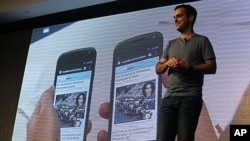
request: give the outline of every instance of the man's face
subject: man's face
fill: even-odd
[[[185,12],[185,9],[183,8],[179,8],[174,11],[174,16],[173,16],[175,24],[177,30],[182,33],[188,29],[191,24],[191,23]]]

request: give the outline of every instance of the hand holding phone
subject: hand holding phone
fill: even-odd
[[[77,141],[81,140],[85,141],[86,139],[87,132],[89,112],[91,99],[92,87],[93,83],[95,66],[96,58],[96,53],[95,49],[91,47],[92,48],[83,48],[74,50],[61,54],[59,58],[58,58],[55,77],[55,81],[54,83],[55,87],[54,104],[58,116],[60,128],[60,141]]]
[[[42,95],[39,100],[36,107],[35,108],[33,113],[28,121],[27,126],[27,134],[26,141],[32,141],[36,140],[37,141],[42,140],[51,141],[55,141],[60,139],[60,133],[58,120],[57,115],[52,102],[54,94],[54,87],[53,86],[49,88],[42,94]],[[39,134],[36,133],[40,132],[39,133]]]
[[[29,141],[35,141],[33,140],[40,141],[38,140],[44,141],[42,140],[51,141],[55,141],[60,140],[60,130],[57,113],[56,112],[54,107],[52,103],[54,95],[54,87],[52,86],[46,90],[42,95],[39,100],[33,112],[33,113],[29,119],[27,125],[27,135],[26,140]],[[92,123],[89,119],[87,126],[87,132],[88,134],[91,130],[92,126]],[[41,134],[37,134],[38,131]]]

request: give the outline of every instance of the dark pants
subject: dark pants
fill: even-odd
[[[174,141],[177,134],[178,141],[194,141],[194,139],[195,133],[202,107],[203,102],[201,98],[192,96],[170,96],[163,99],[160,108],[158,123],[159,124],[158,129],[158,140],[156,141]]]

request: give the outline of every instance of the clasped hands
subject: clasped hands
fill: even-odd
[[[174,57],[176,58],[171,58],[165,63],[166,67],[176,70],[186,70],[187,71],[190,67],[191,66],[182,59],[178,57]]]

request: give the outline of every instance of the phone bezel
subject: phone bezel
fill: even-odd
[[[54,81],[54,85],[56,89],[57,76],[60,75],[59,72],[61,70],[69,70],[84,66],[83,62],[93,61],[91,63],[91,68],[86,70],[73,72],[64,73],[63,75],[76,73],[78,72],[82,72],[91,70],[90,82],[89,86],[88,95],[86,101],[87,101],[86,108],[86,115],[84,121],[84,126],[83,141],[86,141],[87,133],[87,128],[88,124],[89,116],[91,101],[92,92],[94,77],[96,61],[96,56],[97,54],[95,48],[91,47],[85,47],[87,48],[82,48],[76,49],[62,53],[58,58],[56,68],[55,76]],[[53,104],[55,105],[54,101]],[[55,94],[54,98],[56,96]]]
[[[158,55],[159,59],[161,55],[163,50],[163,35],[159,32],[152,32],[150,33],[142,34],[128,39],[121,42],[117,44],[114,50],[113,55],[112,75],[111,84],[111,88],[110,93],[111,91],[110,98],[110,113],[111,113],[109,117],[109,140],[111,140],[112,130],[113,115],[112,114],[115,109],[113,104],[112,104],[115,99],[114,94],[114,89],[115,69],[117,66],[117,58],[122,59],[127,59],[132,58],[128,56],[134,56],[132,55],[139,56],[146,53],[146,51],[148,46],[158,46],[159,48],[157,49],[158,53],[157,57]],[[158,107],[160,106],[160,102],[162,97],[161,91],[162,93],[162,83],[160,75],[158,77],[158,103]],[[136,61],[140,61],[145,59],[140,59]],[[130,62],[128,63],[132,63],[134,62]]]

